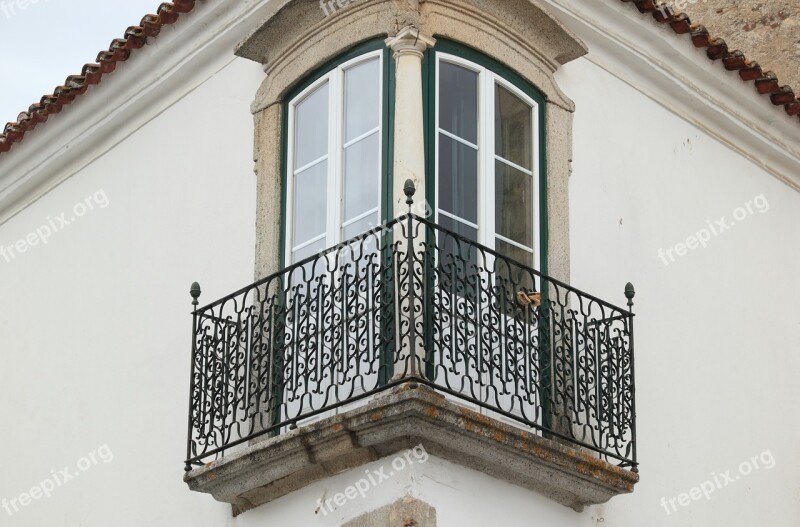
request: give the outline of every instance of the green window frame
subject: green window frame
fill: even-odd
[[[454,64],[470,63],[479,69],[489,72],[493,78],[500,79],[498,85],[512,87],[536,106],[533,135],[535,142],[534,172],[537,198],[533,201],[535,217],[532,248],[534,252],[533,269],[547,275],[548,249],[548,239],[546,117],[547,100],[545,95],[511,69],[498,61],[462,44],[437,37],[437,44],[426,52],[423,66],[424,138],[426,153],[426,193],[438,220],[439,214],[437,141],[439,141],[440,131],[437,113],[438,88],[437,67],[441,58],[454,57]],[[431,331],[427,329],[426,339],[429,352],[427,359],[426,376],[433,379],[438,373]],[[547,352],[543,350],[539,365],[545,387],[549,384],[550,368]],[[540,310],[539,332],[543,347],[548,346],[546,339],[548,322],[546,318],[547,308]],[[542,423],[546,427],[550,426],[552,418],[549,399],[544,397]],[[541,291],[543,307],[548,305],[547,283],[529,284]],[[495,200],[495,194],[478,194],[478,207],[490,210],[481,200]],[[495,232],[485,233],[475,241],[495,248],[493,243],[484,243],[489,236],[494,237],[497,233],[495,228]],[[426,305],[427,328],[433,328],[432,311],[430,305]],[[478,126],[484,128],[483,134],[496,133],[494,123],[488,126],[479,122]],[[497,152],[483,152],[483,159],[495,157]],[[478,222],[478,228],[488,229],[486,222]],[[479,148],[489,150],[485,143],[476,143]],[[488,178],[489,174],[479,174],[477,178]],[[456,136],[461,143],[470,143]],[[478,86],[486,86],[479,79]],[[479,161],[478,166],[485,166]],[[480,100],[480,94],[475,99]],[[434,287],[432,282],[429,289]]]
[[[438,88],[437,67],[440,58],[449,56],[461,61],[468,62],[491,73],[509,87],[513,87],[535,104],[537,109],[534,136],[536,138],[537,154],[534,161],[537,174],[536,189],[537,194],[534,238],[536,242],[532,248],[535,252],[534,268],[542,273],[547,275],[548,249],[547,179],[546,124],[546,108],[547,100],[543,93],[538,90],[514,71],[498,61],[462,44],[437,37],[437,44],[426,53],[423,71],[424,128],[426,155],[426,193],[434,210],[439,212],[439,197],[437,193],[437,144],[439,132],[437,125],[437,92]],[[479,200],[495,200],[493,195],[482,195]]]
[[[366,55],[380,51],[382,60],[382,90],[380,103],[382,107],[381,132],[381,144],[379,218],[380,222],[389,222],[392,211],[391,202],[392,197],[391,168],[393,163],[395,67],[391,50],[386,47],[383,39],[374,39],[354,47],[310,73],[287,93],[283,99],[282,106],[281,149],[281,199],[279,269],[286,268],[288,260],[287,247],[290,235],[289,202],[291,179],[289,175],[290,161],[289,157],[290,145],[289,135],[292,103],[299,95],[336,69],[345,64]]]

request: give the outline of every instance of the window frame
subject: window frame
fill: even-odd
[[[547,148],[547,127],[546,116],[548,100],[545,95],[513,70],[496,60],[462,44],[437,37],[437,44],[426,53],[423,70],[424,128],[426,155],[426,194],[435,206],[437,223],[439,210],[439,71],[440,57],[453,58],[453,62],[473,70],[480,68],[491,73],[493,79],[516,96],[523,94],[522,99],[527,103],[533,102],[536,110],[532,128],[534,193],[533,220],[534,256],[533,269],[544,276],[548,274],[548,263]],[[495,247],[496,232],[487,233],[492,237],[492,244],[484,244],[487,227],[479,215],[478,222],[479,228],[478,243],[491,248]],[[478,200],[478,214],[486,214],[486,193],[480,194],[480,185],[487,180],[485,172],[478,174],[479,193]],[[481,139],[481,134],[495,133],[495,123],[490,128],[479,125],[486,116],[479,115],[478,138],[479,146],[488,151],[487,143]],[[548,284],[536,276],[534,287],[541,292],[542,304],[546,305],[549,297]],[[542,403],[542,423],[548,427],[551,420],[549,402],[545,399]],[[545,352],[538,366],[547,376],[543,381],[545,386],[550,382],[548,360]],[[431,378],[436,376],[435,360],[431,354],[425,374]],[[432,334],[429,330],[426,335],[427,347],[433,355]],[[494,163],[496,150],[483,157]],[[543,314],[539,332],[548,324]],[[481,163],[479,155],[478,170],[485,170],[486,162]],[[430,289],[434,287],[435,276],[429,279]],[[433,317],[429,305],[426,309],[427,317]],[[492,216],[492,231],[497,229]],[[465,300],[459,297],[453,299],[459,303]],[[494,193],[489,198],[493,207]],[[488,101],[490,94],[483,94]],[[490,105],[494,109],[494,99]],[[477,96],[481,102],[481,93]]]
[[[307,95],[335,75],[338,85],[343,86],[345,70],[373,57],[378,57],[380,61],[380,108],[381,114],[379,140],[380,175],[379,186],[378,216],[380,222],[386,222],[391,211],[392,188],[390,177],[393,160],[394,92],[395,81],[394,60],[383,39],[375,39],[356,46],[312,72],[287,93],[282,102],[281,133],[281,205],[279,241],[279,270],[292,265],[293,233],[294,225],[292,224],[294,183],[293,178],[293,157],[294,107]],[[344,197],[343,142],[339,141],[333,156],[329,153],[329,165],[335,159],[338,167],[335,179],[336,192],[328,192],[326,218],[325,249],[344,241],[342,230],[342,214]],[[330,136],[330,131],[338,126],[337,135],[344,138],[344,92],[342,87],[337,97],[331,89],[329,102],[336,98],[336,107],[337,123],[329,121],[329,150],[335,139]],[[335,169],[328,167],[328,182],[332,181],[329,173]],[[327,227],[334,226],[332,231]]]
[[[426,53],[426,64],[423,70],[424,122],[426,153],[426,193],[434,207],[437,224],[439,216],[439,72],[441,59],[479,73],[478,113],[478,243],[494,249],[496,237],[507,238],[497,234],[494,213],[495,181],[490,178],[495,176],[494,164],[497,154],[489,148],[494,146],[494,123],[490,129],[482,125],[488,117],[487,113],[494,117],[494,96],[496,88],[485,94],[485,87],[496,83],[505,88],[531,106],[534,115],[532,128],[533,156],[533,202],[535,206],[532,212],[533,227],[533,269],[547,275],[548,243],[546,128],[546,98],[541,92],[511,69],[497,61],[469,47],[444,39],[439,39],[435,47]]]

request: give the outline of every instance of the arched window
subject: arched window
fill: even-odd
[[[539,92],[506,67],[466,47],[440,40],[429,54],[427,74],[428,108],[427,116],[429,195],[435,196],[436,222],[445,228],[490,248],[529,267],[540,269],[544,260],[543,227],[545,223],[544,192],[544,99]]]
[[[390,131],[387,103],[390,99],[391,58],[382,41],[358,47],[313,75],[290,94],[285,107],[285,181],[286,197],[283,265],[289,265],[378,226],[384,218],[386,181]]]

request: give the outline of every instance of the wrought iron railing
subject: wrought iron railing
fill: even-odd
[[[396,220],[289,267],[202,308],[197,308],[200,287],[192,284],[194,303],[189,430],[186,470],[260,436],[280,433],[405,382],[424,384],[482,412],[530,428],[540,434],[595,451],[601,458],[636,471],[633,342],[632,285],[625,286],[628,309],[620,308],[546,276],[409,212]],[[413,194],[413,184],[405,189],[410,207]]]

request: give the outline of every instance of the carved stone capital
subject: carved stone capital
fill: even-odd
[[[385,39],[386,45],[394,51],[394,56],[396,60],[402,56],[411,54],[417,56],[421,60],[425,51],[435,45],[436,41],[434,38],[423,34],[416,28],[409,26],[400,30],[396,36]]]

